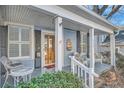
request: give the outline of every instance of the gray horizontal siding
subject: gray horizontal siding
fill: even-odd
[[[0,57],[5,56],[7,56],[7,35],[8,31],[7,33],[7,27],[0,26]],[[2,65],[1,64],[0,62],[0,85],[1,87],[4,80],[2,80],[2,73],[6,72],[5,71]]]
[[[42,64],[41,63],[41,59],[42,61],[41,56],[39,57],[36,56],[36,52],[40,52],[40,56],[41,54],[41,31],[37,30],[35,30],[35,68],[40,68]]]
[[[73,31],[68,29],[64,29],[64,66],[68,66],[71,65],[71,60],[70,62],[69,56],[72,52],[76,52],[77,50],[77,46],[76,42],[77,40],[76,35],[76,31]],[[67,39],[70,39],[72,43],[72,49],[73,50],[69,51],[66,49],[66,45]]]

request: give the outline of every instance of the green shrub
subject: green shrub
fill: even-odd
[[[63,72],[56,72],[54,73],[46,73],[36,78],[34,78],[29,82],[25,83],[23,82],[19,83],[18,87],[21,88],[78,88],[83,87],[83,83],[77,76],[72,74],[73,73]]]
[[[120,69],[124,69],[124,56],[123,56],[120,54],[116,53],[117,59],[118,57],[117,64],[117,68]]]

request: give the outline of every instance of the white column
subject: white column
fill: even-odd
[[[60,17],[56,17],[55,20],[55,71],[61,71],[62,69],[63,62],[64,58],[64,52],[63,54],[64,50],[63,39],[63,31],[62,22],[62,18]]]
[[[90,77],[89,82],[91,83],[89,83],[91,88],[94,87],[94,76],[92,74],[94,71],[95,60],[94,53],[94,28],[93,28],[89,30],[89,41],[90,45],[89,43],[90,51]]]
[[[1,73],[1,68],[2,70],[1,66],[1,62],[0,65],[0,88],[2,87],[2,83],[1,80],[2,78]],[[1,52],[1,48],[0,50]],[[1,56],[1,55],[0,54],[0,56]]]
[[[116,66],[115,59],[115,38],[114,34],[111,34],[110,37],[110,49],[111,61],[111,65],[115,67]]]
[[[89,45],[90,49],[90,68],[93,68],[94,69],[95,58],[94,57],[94,28],[93,28],[89,30],[89,39],[90,37],[89,41],[90,40],[89,42],[90,44],[89,43],[90,47]]]

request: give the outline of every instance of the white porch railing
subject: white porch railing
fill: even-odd
[[[71,60],[71,70],[73,74],[77,74],[79,78],[81,78],[83,80],[84,84],[85,87],[92,88],[94,87],[94,77],[99,77],[99,75],[94,72],[91,68],[89,68],[77,60],[76,60],[74,56],[69,56],[69,57]]]

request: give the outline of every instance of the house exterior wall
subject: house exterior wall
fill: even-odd
[[[64,66],[68,66],[71,65],[71,60],[70,62],[69,55],[73,54],[72,53],[72,52],[76,52],[77,48],[76,45],[77,47],[76,42],[76,31],[68,30],[69,29],[64,29]],[[70,39],[72,43],[72,49],[69,51],[67,50],[66,45],[68,39]]]
[[[7,33],[7,27],[1,26],[0,27],[0,57],[5,56],[7,56],[7,35],[8,31]],[[1,66],[1,61],[0,63],[0,88],[2,85],[4,80],[2,80],[2,75],[5,71],[2,65]]]
[[[41,61],[42,61],[41,54],[41,31],[39,30],[35,30],[35,68],[39,68],[42,67],[41,64],[42,66]],[[40,52],[40,57],[36,56],[37,51],[39,54]]]
[[[2,15],[2,10],[0,5],[0,25],[1,25],[3,21],[1,20],[3,20]]]

